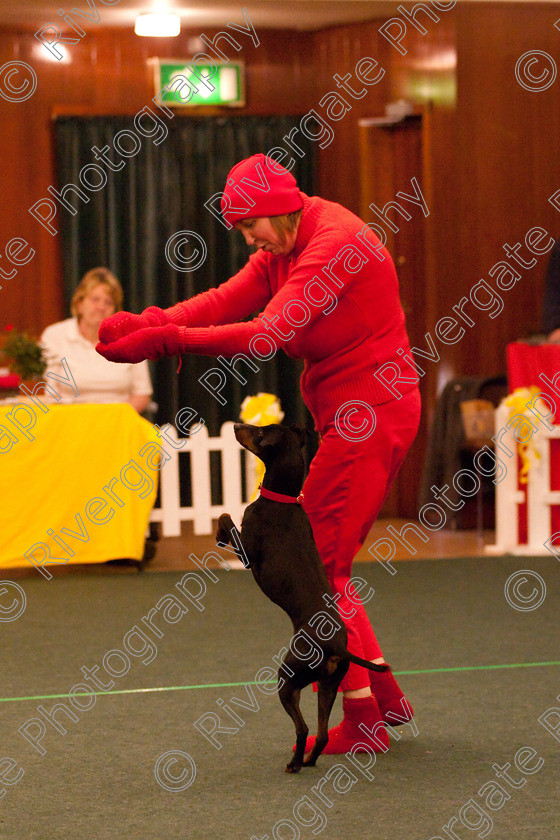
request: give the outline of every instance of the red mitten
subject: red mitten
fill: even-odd
[[[135,314],[124,311],[120,311],[109,317],[103,320],[99,330],[99,339],[101,343],[108,344],[115,341],[143,328],[164,326],[169,323],[169,319],[165,314],[163,310],[158,307],[153,306],[146,309],[140,314]]]
[[[164,326],[139,329],[124,337],[110,343],[99,342],[96,347],[97,352],[110,361],[125,363],[137,363],[146,359],[155,360],[163,356],[170,356],[179,355],[183,352],[185,343],[183,333],[185,329],[174,324],[168,324]]]

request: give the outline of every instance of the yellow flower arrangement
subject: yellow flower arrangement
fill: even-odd
[[[534,430],[534,421],[535,415],[527,410],[527,406],[540,391],[539,387],[533,386],[529,388],[526,387],[518,388],[511,394],[506,397],[505,404],[510,410],[510,419],[520,415],[524,417],[528,425]],[[531,448],[531,441],[534,431],[533,431],[530,436],[520,441],[516,436],[518,451],[521,459],[522,465],[519,475],[519,482],[525,485],[528,481],[528,474],[531,462],[531,455],[536,458],[541,457],[533,444]]]
[[[281,422],[284,417],[284,413],[281,409],[280,403],[278,399],[275,395],[259,391],[258,395],[246,397],[241,406],[240,418],[243,422],[251,425],[262,426]],[[257,480],[255,489],[251,498],[252,501],[256,496],[265,474],[265,466],[261,460],[257,458],[256,475]]]

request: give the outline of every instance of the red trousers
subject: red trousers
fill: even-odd
[[[343,617],[348,631],[348,650],[367,660],[381,658],[382,652],[359,596],[349,581],[352,575],[352,561],[362,545],[380,510],[406,454],[416,435],[420,417],[420,396],[416,389],[400,398],[371,408],[359,406],[338,423],[329,423],[321,433],[321,441],[304,486],[304,507],[309,517],[318,549],[334,592],[341,595],[337,603],[342,613],[352,617]],[[341,685],[342,690],[354,690],[369,686],[369,671],[352,663]]]

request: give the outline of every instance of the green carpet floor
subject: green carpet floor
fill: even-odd
[[[181,574],[107,575],[18,580],[27,597],[26,611],[15,621],[2,623],[0,729],[0,837],[18,840],[64,840],[81,837],[136,840],[312,840],[417,840],[481,838],[553,840],[559,823],[560,703],[559,589],[560,567],[554,558],[505,558],[397,562],[394,577],[378,564],[358,564],[354,571],[376,590],[367,607],[387,657],[416,711],[415,726],[403,726],[388,752],[366,767],[371,758],[321,757],[317,766],[290,777],[283,772],[293,744],[293,725],[274,694],[268,695],[255,686],[245,688],[291,638],[288,618],[261,594],[248,571],[218,571],[204,594],[194,577],[188,583],[200,601],[181,616],[171,597]],[[538,573],[546,585],[546,598],[535,610],[515,610],[504,597],[504,584],[514,572],[525,569]],[[111,688],[107,693],[75,694],[76,709],[67,694],[85,678],[82,668]],[[202,717],[208,728],[214,713],[230,731],[217,734],[213,745],[193,724]],[[315,725],[316,697],[307,688],[301,706],[312,731]],[[65,735],[47,719],[55,705],[63,703],[78,720],[71,720],[60,707],[54,719]],[[534,583],[533,578],[517,591],[526,598]],[[341,718],[338,700],[330,722]],[[40,751],[19,732],[23,726]],[[104,657],[114,676],[110,677],[102,667]],[[141,620],[151,614],[151,631]],[[119,653],[127,649],[129,666]],[[223,705],[239,718],[236,724]]]

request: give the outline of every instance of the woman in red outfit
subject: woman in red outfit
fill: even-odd
[[[225,224],[240,229],[248,244],[257,248],[245,267],[227,282],[166,310],[151,307],[139,315],[121,312],[102,322],[98,352],[112,361],[133,362],[186,352],[230,357],[237,368],[270,359],[279,348],[305,362],[300,388],[320,436],[320,444],[304,486],[304,505],[339,608],[348,630],[348,649],[373,662],[385,661],[358,594],[350,582],[352,561],[371,528],[417,430],[421,410],[416,371],[402,361],[409,347],[393,261],[375,234],[360,219],[340,205],[301,193],[293,176],[275,160],[258,153],[232,168],[220,203]],[[390,743],[381,721],[394,725],[411,718],[413,712],[391,673],[374,673],[352,664],[341,686],[344,694],[342,723],[330,731],[326,753],[344,753],[360,742],[362,751],[385,751]],[[388,386],[378,373],[388,362],[390,370],[402,370],[398,388]],[[360,723],[376,734],[369,744]],[[261,315],[248,322],[240,320],[261,309]]]

